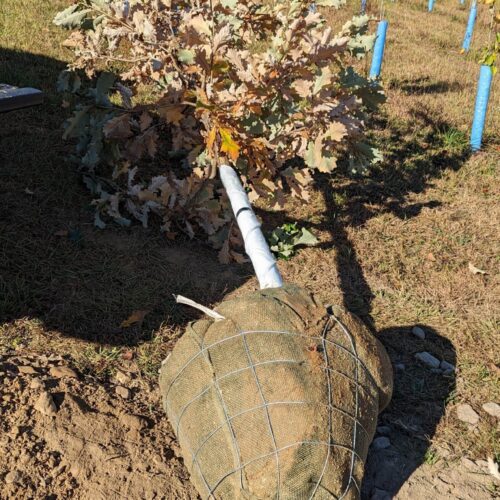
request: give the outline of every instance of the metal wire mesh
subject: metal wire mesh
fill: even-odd
[[[166,410],[181,445],[186,463],[198,490],[204,498],[255,498],[298,499],[355,498],[359,496],[364,459],[373,434],[378,410],[378,385],[369,369],[358,354],[356,337],[337,314],[325,315],[315,334],[295,319],[296,314],[281,305],[264,303],[251,308],[241,307],[246,325],[256,323],[258,328],[243,328],[241,318],[214,322],[204,321],[193,324],[183,339],[185,344],[176,357],[173,353],[162,370],[162,391]],[[269,324],[277,328],[259,328]]]

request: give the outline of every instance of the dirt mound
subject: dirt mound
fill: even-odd
[[[157,393],[143,381],[132,373],[120,373],[116,376],[123,385],[98,383],[95,379],[82,376],[68,366],[67,361],[58,356],[49,357],[31,354],[20,355],[15,352],[0,356],[0,498],[63,498],[108,499],[117,498],[150,499],[158,498],[179,499],[195,499],[197,495],[191,486],[181,459],[176,457],[177,449],[172,432],[162,411]]]
[[[198,497],[180,456],[177,443],[161,407],[158,389],[142,380],[132,363],[116,374],[110,382],[76,373],[69,358],[14,351],[0,355],[0,499],[83,499],[87,500],[142,499],[194,500]],[[381,450],[370,448],[362,500],[411,500],[423,498],[447,498],[485,500],[495,497],[495,483],[484,464],[465,459],[458,463],[441,462],[433,466],[420,463],[414,440],[399,431],[395,423],[384,422],[390,426],[390,439],[394,446]]]

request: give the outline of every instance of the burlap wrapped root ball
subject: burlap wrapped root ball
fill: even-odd
[[[358,319],[341,308],[326,309],[309,293],[295,286],[261,290],[243,297],[222,302],[217,310],[225,320],[203,319],[190,324],[161,369],[160,384],[165,410],[179,440],[185,463],[191,474],[191,480],[203,498],[232,499],[304,499],[359,498],[365,459],[375,431],[378,413],[388,404],[392,393],[392,368],[385,349]]]

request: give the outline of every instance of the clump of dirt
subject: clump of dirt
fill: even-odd
[[[94,378],[77,373],[63,357],[13,352],[0,355],[0,498],[89,498],[96,499],[127,498],[153,499],[158,498],[181,499],[193,499],[198,497],[190,483],[170,427],[162,411],[157,392],[135,372],[120,371],[111,382],[99,383]]]

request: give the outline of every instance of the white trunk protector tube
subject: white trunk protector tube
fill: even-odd
[[[233,168],[225,165],[220,167],[220,177],[230,200],[233,211],[244,240],[245,250],[253,265],[261,289],[270,288],[278,288],[283,286],[283,281],[278,269],[276,261],[270,250],[261,230],[261,225],[254,213],[247,195],[244,190],[237,174]]]

